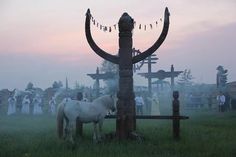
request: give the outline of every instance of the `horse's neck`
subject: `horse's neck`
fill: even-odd
[[[92,104],[96,106],[97,103],[97,105],[100,104],[100,106],[107,110],[107,103],[104,99],[100,98],[96,99],[95,99]]]

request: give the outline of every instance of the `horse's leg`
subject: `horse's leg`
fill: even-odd
[[[64,122],[67,122],[65,124],[63,138],[65,140],[67,140],[69,133],[69,122],[70,122],[67,116],[65,114],[64,116]]]
[[[93,140],[95,144],[97,141],[97,122],[92,123],[94,124],[94,127]]]
[[[69,121],[68,127],[69,129],[68,128],[69,141],[73,144],[74,144],[73,135],[73,121]]]
[[[99,126],[99,130],[98,134],[99,132],[98,136],[98,140],[101,141],[102,137],[102,132],[103,120],[105,119],[100,119],[98,123]]]
[[[67,138],[69,134],[69,120],[67,118],[65,119],[66,123],[64,130],[65,135],[64,133],[64,139],[68,139]]]

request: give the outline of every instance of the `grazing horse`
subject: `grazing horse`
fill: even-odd
[[[115,111],[115,101],[112,95],[106,95],[100,97],[96,99],[92,102],[87,102],[75,100],[70,100],[66,102],[64,101],[58,105],[57,118],[57,123],[58,135],[61,139],[64,135],[64,139],[68,139],[73,143],[74,143],[72,135],[72,130],[75,125],[77,117],[82,123],[86,123],[93,122],[94,126],[93,140],[96,142],[101,139],[101,134],[103,122],[105,117],[110,110]],[[66,123],[64,133],[63,135],[63,125],[64,119]],[[99,126],[99,133],[98,135],[97,127],[97,123]]]

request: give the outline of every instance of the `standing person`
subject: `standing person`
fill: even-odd
[[[54,95],[49,102],[50,112],[52,115],[55,115],[56,111],[56,101]]]
[[[136,108],[136,112],[137,114],[141,114],[142,116],[143,112],[144,101],[141,95],[140,94],[136,94],[138,95],[135,97]]]
[[[220,93],[217,97],[217,99],[219,107],[219,112],[224,112],[224,111],[225,97],[221,91]]]
[[[14,97],[10,97],[8,100],[9,105],[8,106],[8,110],[7,115],[10,115],[15,113],[16,111],[16,98]]]
[[[24,114],[29,114],[30,110],[29,105],[30,107],[30,100],[28,95],[25,95],[22,102],[22,108],[21,112]]]
[[[227,92],[223,95],[225,95],[225,111],[229,111],[230,110],[230,106],[231,98],[229,92]]]
[[[208,108],[211,109],[212,107],[212,94],[209,94],[207,98],[208,104]]]
[[[42,110],[41,106],[42,104],[41,105],[42,101],[39,95],[37,93],[34,99],[33,98],[33,103],[34,107],[33,112],[34,115],[38,115],[43,113]]]
[[[160,104],[157,96],[153,96],[152,101],[152,106],[151,115],[160,115]]]

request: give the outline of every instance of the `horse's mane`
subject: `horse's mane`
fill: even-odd
[[[110,96],[110,95],[106,95],[99,97],[93,100],[93,103],[100,103],[106,105],[108,104],[106,103],[109,103],[110,98],[109,100]]]

